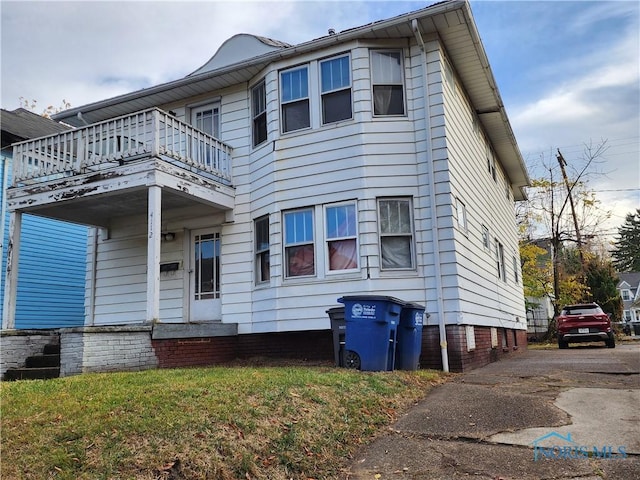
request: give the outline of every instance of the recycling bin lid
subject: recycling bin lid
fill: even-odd
[[[344,303],[350,301],[360,302],[364,301],[368,301],[389,302],[399,304],[405,306],[406,302],[402,300],[395,297],[390,296],[376,295],[368,295],[364,294],[362,295],[356,295],[344,296],[337,299],[338,303]]]

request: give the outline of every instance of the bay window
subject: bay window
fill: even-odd
[[[402,50],[371,50],[370,54],[372,77],[374,115],[405,115],[404,89],[402,57]]]
[[[288,132],[310,127],[309,97],[308,74],[308,67],[305,66],[281,72],[280,77],[281,94],[282,124],[283,132]]]
[[[326,250],[328,257],[328,263],[329,271],[353,270],[358,268],[357,233],[357,217],[355,203],[325,206],[326,232]]]
[[[412,210],[411,200],[403,198],[378,200],[379,229],[381,257],[381,268],[386,269],[414,269],[414,244]]]
[[[284,213],[284,221],[285,273],[286,277],[310,276],[315,275],[315,256],[314,233],[313,210],[309,208]]]
[[[348,119],[352,118],[352,102],[350,74],[350,59],[348,55],[337,57],[320,62],[322,109],[322,123],[326,124]]]

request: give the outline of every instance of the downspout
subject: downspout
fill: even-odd
[[[5,222],[7,199],[7,192],[9,164],[8,158],[0,154],[0,161],[2,165],[2,191],[0,203],[1,214],[0,217],[0,265],[1,267],[4,252],[5,226]],[[4,284],[4,272],[0,276],[0,291],[2,291]]]
[[[449,372],[449,366],[445,320],[444,315],[444,306],[440,259],[440,250],[438,234],[439,229],[436,204],[435,183],[432,150],[430,109],[426,47],[419,28],[418,21],[414,18],[411,22],[411,26],[421,51],[421,57],[423,81],[423,92],[425,123],[426,144],[425,152],[428,171],[429,182],[428,186],[431,206],[431,218],[433,250],[437,299],[437,310],[442,364],[444,372]],[[424,277],[426,283],[426,271]]]

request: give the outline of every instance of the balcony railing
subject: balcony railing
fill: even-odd
[[[231,184],[231,147],[158,109],[154,108],[55,135],[18,143],[14,146],[13,159],[13,186],[37,183],[92,172],[97,172],[138,159],[154,156],[170,161],[177,166],[213,177],[226,184]]]

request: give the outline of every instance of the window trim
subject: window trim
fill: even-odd
[[[416,271],[416,260],[415,229],[414,222],[413,201],[413,197],[378,197],[376,200],[376,209],[378,225],[378,243],[380,259],[380,271]],[[404,201],[408,203],[410,219],[410,233],[383,233],[382,230],[381,212],[380,207],[381,203],[387,201]],[[383,237],[409,237],[409,244],[411,252],[411,265],[408,267],[385,267],[383,259],[382,240]]]
[[[485,249],[490,250],[491,245],[490,232],[487,226],[483,224],[481,226],[481,238],[483,246]]]
[[[270,232],[269,215],[265,215],[254,219],[254,249],[255,281],[256,285],[264,285],[270,283]],[[258,225],[263,222],[266,222],[266,227],[267,239],[266,248],[259,248],[260,243],[258,236],[260,230]],[[262,266],[264,262],[263,257],[266,253],[269,271],[263,273]],[[261,278],[265,273],[267,273],[267,278],[263,280]]]
[[[369,50],[370,73],[371,83],[371,111],[373,117],[407,117],[407,102],[404,60],[404,49],[400,48],[390,48],[382,49],[373,48]],[[400,74],[401,78],[400,83],[375,83],[374,78],[374,64],[373,57],[374,53],[399,53],[400,65]],[[402,94],[402,113],[376,113],[375,102],[375,86],[400,86]]]
[[[268,140],[267,110],[266,89],[266,82],[264,78],[251,88],[251,103],[252,125],[252,147],[255,148],[264,143]],[[262,116],[264,119],[264,139],[259,141],[256,134],[257,128],[256,126]],[[259,88],[262,91],[260,95],[264,108],[258,112],[255,111],[256,103],[255,95]]]
[[[499,242],[497,238],[495,238],[495,252],[498,274],[498,278],[505,282],[507,281],[506,276],[506,268],[504,260],[504,248],[503,244]]]
[[[466,205],[459,197],[455,197],[456,209],[456,217],[457,225],[460,230],[466,234],[468,231],[468,222]]]
[[[310,68],[310,64],[304,64],[285,69],[279,71],[278,77],[279,81],[279,93],[280,113],[281,117],[280,121],[281,125],[281,132],[284,134],[296,132],[311,128],[312,124],[311,113],[311,87],[309,79]],[[299,70],[306,70],[307,80],[306,93],[306,97],[298,97],[294,99],[285,101],[284,99],[283,76],[284,75]],[[306,107],[308,118],[308,125],[297,128],[286,130],[286,119],[285,110],[286,106],[302,102],[306,102]]]
[[[328,204],[323,205],[324,233],[325,268],[328,275],[333,275],[343,273],[358,271],[360,267],[358,215],[357,202],[355,201],[347,201]],[[340,206],[353,206],[354,210],[355,232],[353,235],[339,236],[330,238],[328,230],[329,225],[328,218],[328,210],[332,208],[342,207]],[[356,266],[348,269],[341,269],[331,270],[331,259],[329,247],[329,242],[343,241],[346,240],[355,240],[355,255]]]
[[[308,207],[304,207],[286,210],[282,212],[282,236],[283,256],[284,278],[287,279],[310,278],[317,276],[317,260],[318,258],[316,248],[315,215],[315,209],[312,205]],[[299,213],[302,212],[311,212],[311,229],[312,241],[306,241],[287,243],[287,223],[286,219],[289,214]],[[290,275],[289,270],[289,262],[288,249],[298,247],[306,246],[311,244],[313,252],[313,273],[304,275]]]
[[[351,54],[348,52],[319,60],[317,71],[318,71],[319,83],[321,122],[322,126],[336,123],[353,119],[353,93],[352,70]],[[343,58],[347,58],[348,64],[348,69],[347,69],[349,77],[347,86],[342,86],[338,88],[331,88],[325,91],[323,87],[322,69],[324,64],[342,59]],[[341,92],[345,92],[349,91],[349,109],[350,113],[349,117],[328,121],[325,120],[325,98]]]

